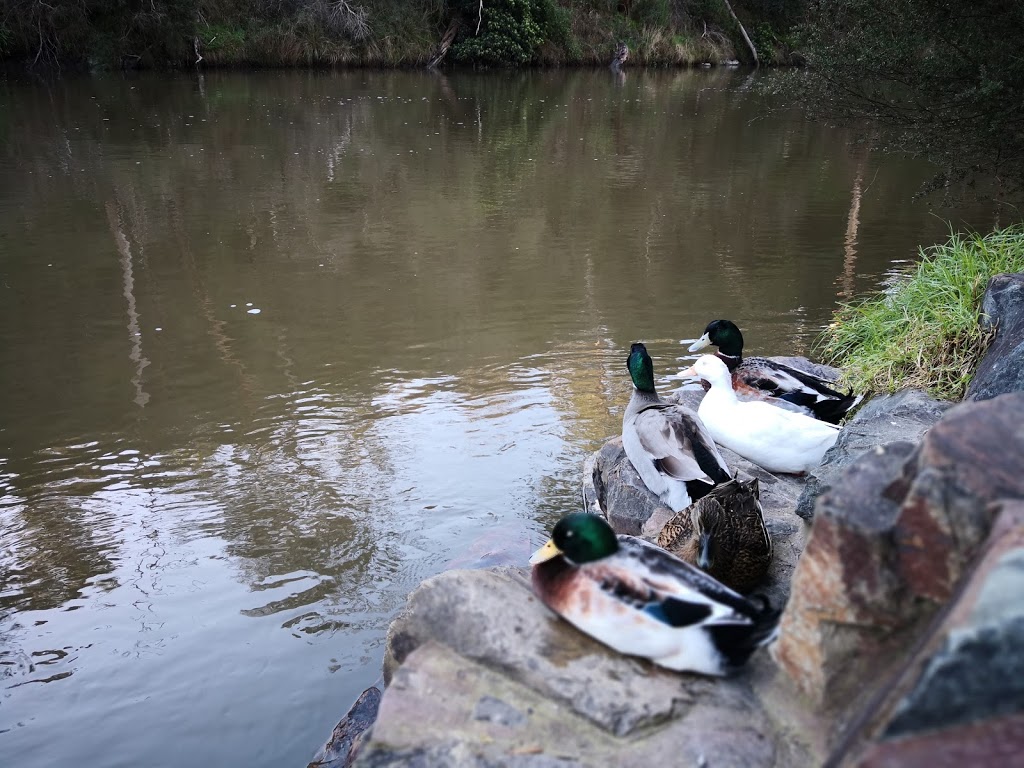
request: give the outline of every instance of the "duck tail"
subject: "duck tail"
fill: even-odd
[[[772,607],[767,599],[762,596],[753,596],[751,600],[751,612],[748,617],[753,621],[748,624],[723,624],[713,625],[706,628],[715,646],[730,668],[737,668],[746,662],[756,649],[772,642],[777,638],[782,610]]]
[[[835,399],[823,400],[810,406],[812,411],[817,419],[833,424],[838,424],[851,408],[860,402],[862,396],[855,396],[851,390],[839,399]]]
[[[818,402],[818,396],[813,393],[801,391],[783,393],[777,396],[779,399],[807,409],[813,411],[815,406]]]

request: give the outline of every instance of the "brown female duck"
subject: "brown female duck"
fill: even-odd
[[[773,550],[770,536],[765,525],[759,498],[758,480],[754,478],[746,482],[734,480],[717,486],[688,508],[677,514],[666,523],[657,539],[657,544],[683,560],[700,568],[727,586],[740,592],[748,592],[763,581],[771,562]]]

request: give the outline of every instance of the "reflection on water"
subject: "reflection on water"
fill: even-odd
[[[742,72],[439,75],[412,73],[285,73],[6,81],[0,94],[0,541],[0,751],[18,766],[151,764],[299,765],[310,757],[357,694],[378,677],[386,624],[418,582],[447,568],[522,563],[554,519],[578,506],[581,459],[617,428],[630,391],[623,363],[630,340],[646,339],[662,378],[676,371],[684,350],[678,343],[718,316],[736,320],[758,353],[805,353],[837,299],[875,285],[895,261],[913,258],[917,244],[943,237],[945,224],[909,197],[928,170],[890,159],[846,155],[842,135],[806,123],[797,115],[765,115]],[[958,213],[984,227],[984,211]]]

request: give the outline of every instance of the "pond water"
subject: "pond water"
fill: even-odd
[[[988,227],[983,210],[935,211],[911,198],[929,169],[910,161],[846,151],[846,134],[766,109],[746,71],[435,75],[423,73],[223,73],[0,80],[0,752],[9,766],[305,765],[361,690],[378,680],[386,626],[419,581],[448,568],[523,562],[556,518],[579,507],[580,464],[619,424],[631,387],[623,364],[631,340],[647,340],[662,384],[710,319],[730,317],[746,332],[747,349],[765,354],[806,354],[837,300],[876,286],[925,244],[944,238],[948,219]]]

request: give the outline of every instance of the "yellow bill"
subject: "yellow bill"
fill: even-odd
[[[556,556],[562,554],[561,550],[556,546],[553,540],[548,540],[545,544],[532,555],[529,560],[529,565],[536,565],[551,559]]]

